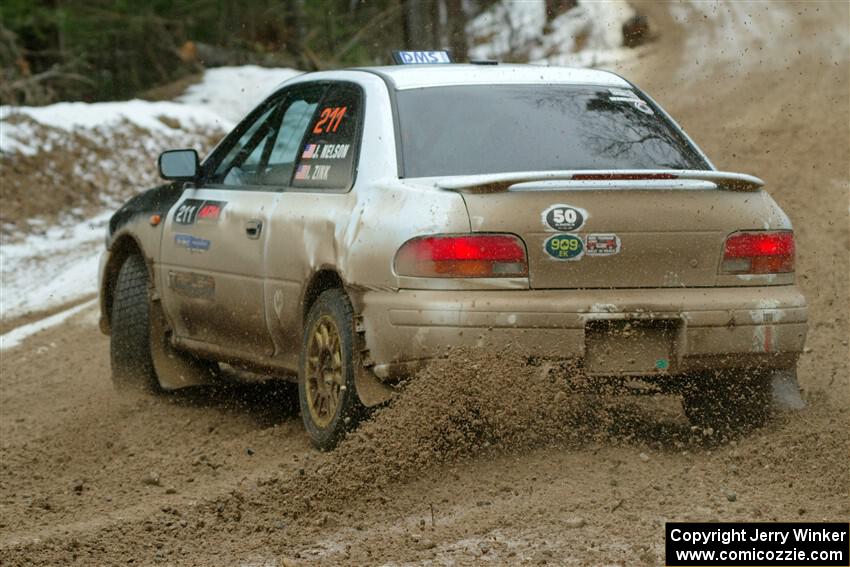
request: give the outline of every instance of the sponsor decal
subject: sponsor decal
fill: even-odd
[[[393,51],[393,59],[396,64],[444,64],[453,62],[449,52],[444,50],[438,51]]]
[[[209,200],[187,199],[180,204],[177,209],[174,216],[174,223],[182,225],[192,225],[199,221],[217,221],[226,202]]]
[[[209,220],[211,221],[218,220],[224,204],[219,202],[207,202],[199,209],[197,216],[197,221]]]
[[[585,237],[585,248],[587,256],[611,256],[619,253],[621,248],[621,242],[619,237],[614,234],[590,234]]]
[[[299,165],[295,173],[294,178],[302,180],[307,179],[310,172],[311,166],[309,165]]]
[[[169,286],[179,295],[190,298],[197,299],[213,299],[215,294],[215,280],[212,276],[191,272],[169,272]]]
[[[210,241],[187,234],[175,234],[174,240],[175,244],[179,247],[185,248],[191,251],[208,251],[212,243]]]
[[[560,260],[578,260],[584,255],[584,243],[580,237],[572,234],[559,234],[551,237],[545,241],[544,248],[547,253],[553,258]]]
[[[581,228],[589,215],[586,210],[579,208],[563,204],[555,204],[544,210],[541,216],[543,224],[549,228],[561,232],[570,232],[575,231]]]
[[[634,91],[623,89],[612,88],[608,90],[611,94],[608,99],[613,102],[624,102],[632,104],[639,111],[649,115],[654,115],[654,112],[650,106],[644,101],[640,99]]]

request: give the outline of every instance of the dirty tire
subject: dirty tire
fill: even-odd
[[[323,292],[310,310],[305,327],[300,358],[298,388],[300,410],[305,427],[315,447],[321,450],[333,449],[347,431],[354,428],[365,412],[356,391],[355,380],[355,369],[359,362],[352,306],[343,290],[333,289]]]
[[[119,270],[113,294],[112,310],[110,314],[111,330],[110,348],[112,379],[116,388],[122,391],[131,390],[138,390],[151,392],[160,390],[153,364],[150,341],[150,310],[148,290],[149,282],[147,268],[142,257],[138,255],[130,255]]]
[[[692,425],[704,428],[711,428],[721,433],[745,432],[763,425],[771,417],[770,373],[765,371],[739,369],[720,372],[708,372],[693,379],[683,393],[683,406],[685,413]]]

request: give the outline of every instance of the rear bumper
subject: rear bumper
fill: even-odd
[[[710,368],[760,365],[772,368],[787,368],[793,365],[803,348],[807,331],[807,310],[805,299],[796,286],[779,286],[724,288],[586,290],[498,290],[464,291],[432,290],[371,291],[363,294],[361,308],[367,346],[376,376],[386,379],[408,375],[429,359],[440,356],[451,346],[506,348],[513,345],[530,355],[548,359],[584,359],[586,343],[585,330],[588,322],[614,319],[671,320],[676,324],[675,363],[670,370],[678,373]]]

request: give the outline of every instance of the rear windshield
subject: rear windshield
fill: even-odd
[[[710,169],[698,152],[652,103],[635,90],[592,86],[558,85],[469,85],[465,86],[435,87],[397,91],[397,98],[404,177],[419,177],[527,171],[590,169]]]

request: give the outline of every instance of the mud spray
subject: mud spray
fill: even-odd
[[[628,443],[643,422],[630,400],[623,401],[622,393],[610,395],[588,388],[576,388],[577,374],[571,367],[560,365],[554,368],[512,350],[490,353],[454,349],[443,358],[435,360],[408,382],[391,404],[378,410],[346,438],[333,452],[315,455],[305,463],[297,477],[276,482],[282,515],[292,519],[343,509],[357,498],[369,499],[398,483],[403,483],[439,467],[543,448],[573,448],[593,443]],[[654,432],[641,438],[653,437],[679,447],[707,442],[705,432],[681,423],[673,426],[653,421]],[[236,501],[231,498],[219,499],[213,504],[219,515],[240,515],[242,496],[236,495]]]

